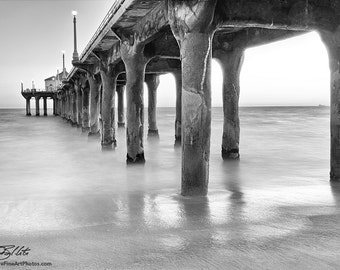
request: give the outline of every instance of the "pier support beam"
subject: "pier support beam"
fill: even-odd
[[[121,127],[125,127],[125,115],[124,110],[125,112],[124,105],[124,85],[116,85],[116,89],[118,102],[117,101],[118,119],[118,128]]]
[[[27,116],[31,116],[30,100],[32,98],[26,98],[26,114]]]
[[[126,136],[127,142],[127,163],[145,163],[143,140],[144,116],[143,86],[145,75],[145,70],[147,59],[144,55],[144,45],[138,42],[136,37],[132,42],[127,41],[121,42],[121,56],[125,66],[127,83],[126,81],[127,116],[126,120],[127,120]]]
[[[154,136],[158,137],[157,119],[156,115],[157,103],[157,89],[160,83],[158,75],[151,74],[147,74],[145,77],[145,81],[147,85],[148,89],[148,136]]]
[[[88,133],[90,129],[89,128],[89,90],[90,92],[89,86],[86,82],[86,80],[83,76],[82,79],[81,87],[82,95],[82,133]]]
[[[102,149],[112,149],[116,146],[115,125],[115,100],[116,74],[114,74],[112,66],[106,66],[101,62],[100,71],[101,78],[102,84],[102,122],[101,141]]]
[[[182,177],[181,194],[185,196],[198,195],[206,195],[208,190],[209,170],[210,142],[211,124],[211,84],[210,86],[211,72],[212,42],[213,30],[212,23],[216,4],[216,0],[209,1],[201,0],[190,2],[180,2],[176,0],[168,0],[169,21],[172,31],[177,40],[180,45],[180,50],[182,62],[182,171]]]
[[[174,73],[175,80],[176,84],[176,106],[175,125],[175,146],[180,146],[181,144],[182,123],[182,73],[180,72],[176,72],[178,73]]]
[[[239,106],[240,84],[240,73],[243,61],[244,49],[240,49],[236,48],[236,49],[229,51],[217,50],[219,51],[214,53],[221,66],[223,74],[223,91],[222,95],[223,99],[223,108],[224,118],[222,142],[222,148],[221,152],[223,160],[232,159],[238,159],[239,157],[240,124],[239,117]]]
[[[40,116],[40,108],[39,103],[40,97],[35,97],[36,105],[36,116]]]
[[[340,116],[340,26],[338,29],[334,32],[327,32],[322,31],[321,36],[327,48],[329,57],[330,73],[331,76],[330,81],[330,89],[331,93],[330,108],[330,132],[331,137],[330,174],[330,180],[340,182]]]
[[[43,97],[43,104],[44,116],[47,116],[47,97]]]
[[[87,72],[87,78],[89,82],[90,88],[90,98],[89,96],[90,102],[90,130],[88,136],[91,137],[98,137],[100,136],[99,123],[99,111],[100,113],[99,104],[99,90],[100,84],[94,74]]]

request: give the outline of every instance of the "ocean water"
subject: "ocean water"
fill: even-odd
[[[0,246],[5,243],[31,246],[30,261],[51,261],[56,269],[104,269],[108,267],[130,269],[154,268],[207,269],[219,269],[228,262],[231,269],[258,269],[279,266],[284,269],[288,261],[291,268],[330,269],[338,264],[339,237],[340,188],[329,184],[329,155],[330,151],[329,108],[321,107],[244,107],[240,109],[241,131],[240,150],[241,160],[223,162],[220,155],[223,121],[222,108],[212,108],[212,124],[209,192],[207,197],[189,198],[180,196],[181,172],[181,149],[174,147],[175,108],[157,108],[159,140],[147,139],[147,116],[145,123],[145,165],[126,166],[125,129],[117,129],[117,147],[115,151],[101,152],[100,140],[89,140],[78,128],[72,127],[64,120],[55,116],[26,117],[23,110],[0,110]],[[324,252],[328,254],[326,259],[319,258]]]
[[[23,110],[0,110],[0,152],[1,168],[4,179],[28,178],[41,177],[47,178],[62,177],[72,178],[79,174],[79,178],[89,178],[94,177],[100,181],[108,177],[117,179],[124,178],[128,173],[131,178],[139,178],[142,170],[146,179],[155,179],[146,183],[151,183],[152,188],[170,188],[174,193],[178,192],[180,185],[180,168],[181,152],[180,148],[174,148],[174,126],[175,112],[174,108],[157,108],[157,115],[160,140],[147,140],[147,117],[145,123],[145,134],[144,138],[146,163],[143,169],[127,168],[125,164],[126,152],[125,129],[117,129],[117,140],[118,146],[114,152],[108,153],[101,153],[99,141],[88,141],[87,137],[81,134],[80,129],[72,127],[59,117],[53,117],[49,111],[49,117],[26,117]],[[325,107],[242,107],[240,113],[241,129],[240,150],[241,158],[240,162],[223,162],[220,156],[223,121],[222,108],[213,108],[212,113],[211,153],[210,162],[210,188],[223,189],[228,189],[226,181],[232,175],[235,182],[239,181],[246,185],[266,185],[277,182],[284,181],[293,185],[300,181],[314,183],[322,181],[328,181],[329,169],[330,136],[329,129],[329,108]]]

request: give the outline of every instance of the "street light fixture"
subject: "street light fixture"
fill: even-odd
[[[77,42],[76,25],[76,21],[77,11],[73,10],[72,13],[73,17],[74,31],[74,44],[73,61],[71,62],[78,62],[79,60],[79,56],[77,50]]]

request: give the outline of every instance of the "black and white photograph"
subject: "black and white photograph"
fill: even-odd
[[[48,0],[0,0],[0,270],[121,270],[173,270],[223,269],[232,270],[340,270],[340,0]]]

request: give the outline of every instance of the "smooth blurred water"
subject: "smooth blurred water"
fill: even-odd
[[[247,264],[252,269],[261,268],[267,257],[273,240],[281,248],[280,253],[270,253],[281,263],[288,259],[294,261],[296,250],[292,252],[292,246],[298,246],[303,258],[308,247],[326,239],[331,250],[338,250],[339,231],[335,229],[339,220],[340,187],[329,185],[329,108],[319,107],[255,107],[241,109],[240,115],[241,123],[240,161],[223,161],[220,154],[223,122],[222,108],[212,108],[212,124],[209,191],[207,198],[185,198],[179,195],[181,179],[181,149],[174,147],[175,108],[158,108],[157,115],[160,138],[152,141],[145,136],[145,152],[146,162],[144,166],[126,166],[125,129],[117,129],[117,149],[111,152],[101,152],[100,140],[90,141],[78,128],[72,127],[66,121],[54,116],[26,117],[23,110],[0,110],[0,240],[19,243],[25,240],[31,247],[42,250],[38,255],[48,262],[52,257],[61,269],[102,269],[107,269],[107,264],[134,269],[146,267],[152,262],[169,269],[191,265],[199,261],[202,269],[214,260],[218,269],[227,259],[236,258],[231,265],[231,269],[246,269],[241,266]],[[326,263],[315,259],[315,269],[325,268]],[[64,246],[70,237],[77,250]],[[300,261],[298,265],[303,268],[310,264],[310,260]],[[336,261],[337,255],[328,253],[330,261]],[[255,267],[249,258],[260,258]],[[313,236],[317,233],[323,234],[322,239]],[[74,255],[65,255],[66,250]],[[103,268],[92,268],[100,264]],[[296,244],[296,237],[302,240]],[[266,264],[273,269],[274,264]]]
[[[58,117],[26,117],[23,110],[0,110],[0,154],[1,182],[24,181],[43,181],[41,188],[48,182],[55,185],[54,180],[63,181],[70,178],[84,184],[84,180],[105,181],[109,179],[122,182],[118,189],[136,189],[143,183],[144,189],[163,189],[168,188],[177,193],[180,185],[180,149],[174,147],[174,123],[175,113],[174,108],[158,108],[157,114],[160,137],[159,141],[147,139],[147,123],[145,123],[145,155],[147,161],[145,167],[125,167],[126,150],[124,129],[118,129],[117,135],[118,147],[114,152],[106,153],[101,152],[99,141],[88,141],[87,137],[80,134],[80,130],[71,126]],[[210,189],[228,189],[228,179],[247,185],[265,185],[282,181],[294,185],[300,181],[315,183],[328,180],[329,164],[329,108],[317,107],[243,107],[240,112],[241,126],[240,154],[241,162],[223,162],[220,157],[223,117],[221,108],[213,108],[212,115],[211,153],[210,164]],[[136,182],[131,187],[127,186],[130,181]]]
[[[36,196],[51,197],[65,193],[82,194],[86,193],[123,194],[138,193],[175,195],[180,193],[181,173],[181,148],[174,148],[174,125],[175,113],[174,108],[158,108],[158,124],[160,140],[145,139],[145,150],[146,164],[142,166],[126,166],[125,129],[118,129],[117,134],[118,147],[113,152],[102,152],[99,140],[89,141],[86,135],[81,135],[81,131],[60,118],[52,116],[44,117],[26,117],[23,110],[0,110],[0,181],[3,191],[7,185],[11,192],[0,192],[2,198],[19,198]],[[329,170],[329,108],[311,107],[255,107],[251,108],[241,108],[240,117],[241,121],[240,162],[223,162],[220,155],[223,120],[221,108],[213,108],[212,125],[209,192],[230,191],[237,191],[241,188],[263,188],[285,186],[294,186],[310,184],[315,185],[328,182]],[[147,123],[145,123],[145,135],[147,130]]]

